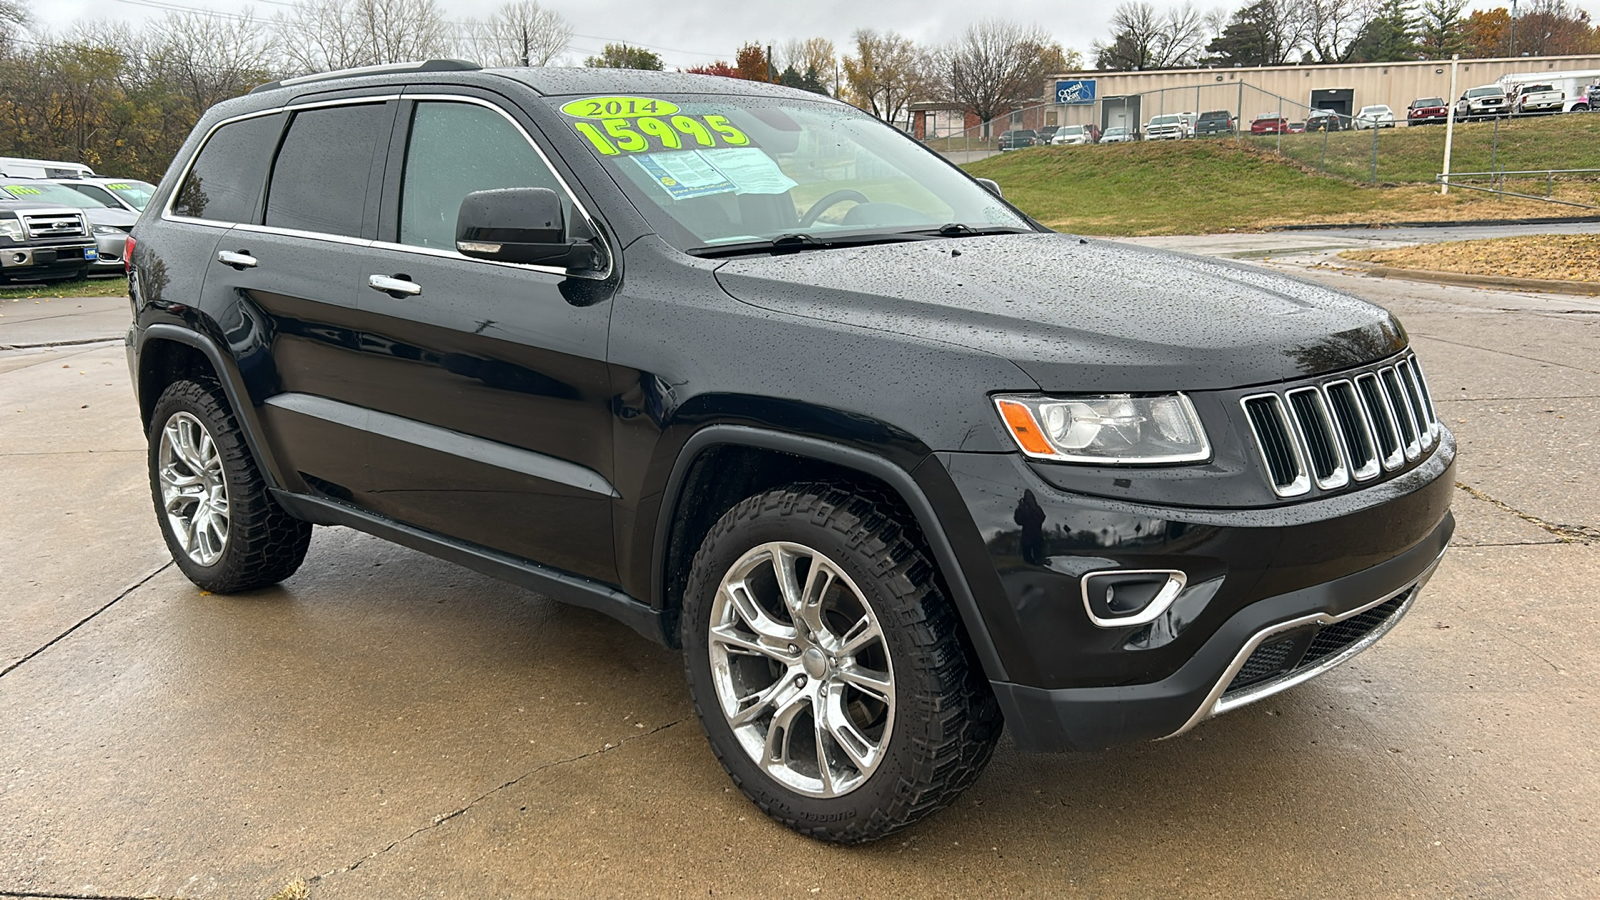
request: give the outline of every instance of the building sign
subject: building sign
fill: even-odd
[[[1077,79],[1057,81],[1055,88],[1056,104],[1084,105],[1094,103],[1096,99],[1096,79]]]

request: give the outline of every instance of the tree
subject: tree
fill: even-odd
[[[1319,63],[1341,63],[1350,61],[1357,41],[1368,29],[1372,20],[1379,14],[1380,6],[1373,0],[1303,0],[1301,6],[1305,32],[1304,40]]]
[[[757,43],[747,43],[737,50],[734,65],[738,78],[749,81],[768,82],[771,78],[771,70],[765,50]]]
[[[1147,0],[1130,0],[1117,7],[1112,19],[1112,41],[1107,44],[1096,42],[1093,47],[1097,68],[1104,70],[1145,70],[1193,66],[1198,63],[1200,53],[1211,37],[1210,17],[1202,13],[1188,0],[1162,14]]]
[[[1504,6],[1488,10],[1477,10],[1468,15],[1463,31],[1464,56],[1472,58],[1490,58],[1505,55],[1511,18],[1509,12]]]
[[[711,75],[732,78],[739,77],[738,70],[725,61],[718,60],[710,64],[692,67],[682,70],[689,74]]]
[[[1418,58],[1419,50],[1416,40],[1416,21],[1408,0],[1384,0],[1378,11],[1354,41],[1349,56],[1354,62],[1378,62],[1412,60]]]
[[[1527,11],[1518,17],[1516,30],[1517,42],[1513,52],[1517,55],[1573,55],[1600,52],[1600,33],[1591,23],[1587,12],[1570,4],[1567,0],[1533,0]]]
[[[815,86],[802,88],[819,93],[829,94],[828,85],[833,84],[834,94],[842,87],[836,81],[836,74],[839,70],[835,46],[832,41],[825,38],[814,37],[805,39],[792,39],[781,45],[774,61],[775,65],[781,62],[785,68],[793,68],[802,74],[802,78]]]
[[[452,51],[454,42],[435,0],[297,0],[276,22],[278,37],[292,68],[307,72],[325,71],[359,66],[384,64],[446,56]]]
[[[601,55],[588,57],[583,64],[587,67],[598,68],[615,68],[659,71],[664,68],[661,57],[656,53],[645,48],[619,43],[607,43],[604,47]]]
[[[572,27],[559,13],[543,7],[535,0],[517,0],[503,5],[486,21],[468,23],[469,44],[480,62],[495,66],[546,66],[567,51],[572,37]]]
[[[931,77],[928,54],[916,47],[912,41],[894,32],[880,32],[870,29],[859,29],[854,33],[855,55],[845,57],[843,64],[847,97],[852,103],[886,121],[899,123],[911,101],[934,93],[935,79]]]
[[[1466,48],[1466,37],[1464,33],[1464,12],[1468,0],[1424,0],[1418,24],[1419,32],[1419,47],[1430,58],[1445,59],[1456,53],[1463,53]]]
[[[164,82],[188,100],[188,113],[195,120],[215,103],[244,93],[259,84],[273,80],[279,67],[278,46],[275,36],[247,9],[228,20],[191,12],[170,13],[147,29],[144,51],[151,78]],[[136,51],[124,54],[133,59]]]
[[[1064,55],[1059,45],[1052,43],[1047,33],[1037,26],[1024,26],[1000,20],[986,20],[968,27],[961,37],[939,54],[939,66],[944,96],[976,114],[984,125],[986,137],[989,122],[1001,114],[1039,100],[1046,77],[1065,70]]]
[[[1297,7],[1291,7],[1287,0],[1258,0],[1234,13],[1221,33],[1207,45],[1206,49],[1211,55],[1208,61],[1218,66],[1275,66],[1287,63],[1302,39],[1304,23]]]

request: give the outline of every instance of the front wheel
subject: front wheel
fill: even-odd
[[[986,766],[1002,728],[998,707],[962,636],[960,621],[938,584],[937,574],[904,512],[881,498],[833,485],[805,484],[770,491],[745,500],[717,521],[696,556],[686,588],[681,627],[689,689],[713,751],[736,784],[765,814],[808,836],[844,844],[881,838],[949,804]]]
[[[303,562],[313,526],[290,516],[270,495],[223,394],[215,383],[184,380],[171,384],[155,403],[148,438],[148,462],[152,493],[161,530],[175,562],[189,579],[201,588],[218,593],[240,592],[268,586],[288,578]]]

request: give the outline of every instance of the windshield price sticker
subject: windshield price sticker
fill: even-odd
[[[571,123],[602,155],[612,156],[622,154],[699,147],[731,146],[742,147],[750,144],[748,136],[731,124],[725,116],[715,115],[694,116],[679,114],[679,107],[667,101],[640,97],[598,97],[567,102],[560,108],[564,114],[579,121]]]
[[[105,185],[108,189],[116,191],[125,190],[132,190],[132,185],[125,183],[113,183]]]
[[[39,188],[19,185],[5,185],[4,188],[11,193],[21,195],[38,195],[43,193]]]

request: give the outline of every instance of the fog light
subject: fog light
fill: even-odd
[[[21,252],[13,253],[13,262],[19,264],[25,263],[28,259],[28,254]]]
[[[1144,624],[1154,620],[1169,608],[1187,583],[1187,574],[1178,570],[1108,570],[1084,575],[1081,582],[1085,609],[1091,621],[1099,627],[1121,627]]]

